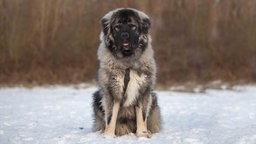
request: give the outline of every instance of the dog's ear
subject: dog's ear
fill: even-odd
[[[144,34],[148,34],[148,32],[151,26],[151,22],[149,18],[143,18],[141,21],[141,32]]]
[[[109,20],[108,20],[104,18],[102,18],[101,22],[102,28],[102,32],[103,30],[104,35],[108,35],[107,34],[109,30]]]
[[[103,38],[105,39],[104,41],[106,45],[108,48],[112,48],[113,46],[113,42],[114,44],[113,40],[114,41],[112,36],[110,32],[109,34],[110,26],[110,20],[106,18],[102,18],[101,22],[102,26],[102,31],[104,35]]]

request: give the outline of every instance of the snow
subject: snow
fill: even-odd
[[[256,144],[256,86],[251,85],[247,86],[237,86],[232,89],[227,90],[221,89],[218,90],[208,89],[203,93],[191,93],[168,91],[157,91],[163,122],[163,129],[160,133],[154,134],[152,138],[138,138],[133,134],[123,136],[114,138],[105,138],[100,132],[91,132],[92,124],[92,94],[97,88],[92,86],[80,85],[82,86],[54,86],[26,88],[22,87],[4,88],[0,88],[0,144],[77,144],[81,143],[100,144],[98,143],[119,144],[137,143],[144,144],[154,143],[171,144]]]

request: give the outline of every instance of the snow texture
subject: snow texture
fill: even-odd
[[[143,138],[137,138],[134,134],[113,138],[106,138],[99,132],[91,132],[93,119],[92,116],[92,93],[97,89],[94,87],[88,87],[84,86],[57,86],[26,88],[19,87],[9,88],[0,88],[0,144],[78,144],[83,143],[98,144],[102,143],[111,144],[123,144],[134,143],[147,144],[152,143],[159,144],[256,144],[256,86],[237,86],[231,90],[213,90],[209,89],[202,93],[190,93],[167,91],[157,91],[163,122],[163,128],[161,132],[153,135],[151,139]]]

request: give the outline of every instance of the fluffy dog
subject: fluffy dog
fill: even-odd
[[[101,44],[98,49],[98,58],[99,62],[98,79],[99,90],[93,94],[94,123],[93,127],[94,131],[102,131],[106,135],[114,136],[116,135],[120,136],[130,133],[136,133],[137,136],[150,137],[152,133],[159,132],[161,127],[160,109],[157,103],[157,99],[156,95],[153,91],[156,77],[156,67],[153,50],[151,44],[151,38],[148,32],[150,28],[151,24],[149,17],[144,13],[135,9],[127,8],[121,8],[108,12],[102,19],[102,31],[100,35]]]

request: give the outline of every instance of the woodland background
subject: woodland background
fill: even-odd
[[[157,83],[165,85],[174,83],[195,82],[207,82],[217,80],[232,82],[239,81],[244,81],[255,82],[256,78],[256,0],[139,0],[31,0],[0,0],[0,84],[65,84],[87,82],[94,82],[96,78],[96,73],[98,62],[96,56],[96,52],[99,44],[100,22],[101,17],[110,10],[120,7],[132,7],[143,11],[151,17],[152,21],[152,27],[151,32],[158,68],[158,79]]]

